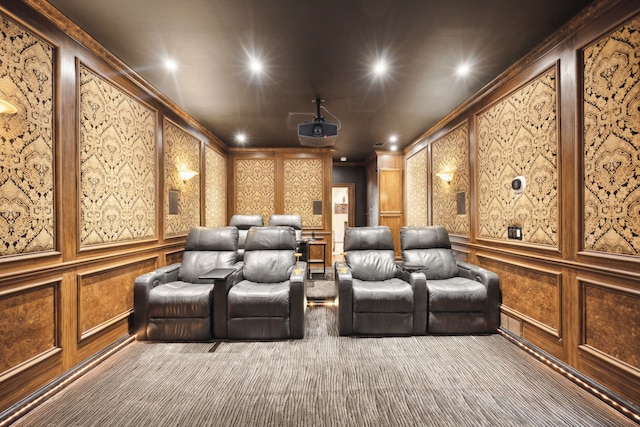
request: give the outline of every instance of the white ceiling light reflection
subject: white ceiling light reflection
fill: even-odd
[[[466,76],[470,73],[471,69],[471,66],[467,63],[463,63],[458,66],[456,70],[456,74],[460,77],[462,77]]]

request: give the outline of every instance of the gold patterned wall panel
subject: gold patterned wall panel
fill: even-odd
[[[406,164],[406,222],[407,226],[424,226],[428,225],[428,199],[427,176],[428,172],[427,155],[427,150],[423,149],[407,159]]]
[[[313,215],[313,201],[323,201],[324,177],[322,159],[283,159],[284,201],[284,214],[297,214],[301,215],[303,228],[310,227],[323,227],[323,215]]]
[[[558,247],[558,182],[557,159],[558,148],[557,137],[557,104],[556,71],[554,67],[477,116],[479,237],[507,239],[507,227],[513,225],[522,227],[523,241]],[[510,183],[515,176],[525,176],[527,188],[520,194],[513,193]]]
[[[262,215],[266,224],[270,216],[275,213],[275,159],[237,159],[234,166],[235,192],[235,213],[240,214],[258,214]]]
[[[609,35],[584,49],[584,249],[616,254],[640,255],[640,137],[640,37],[640,16],[637,16]]]
[[[200,180],[198,175],[184,182],[180,179],[179,170],[192,170],[200,173],[200,140],[179,127],[169,120],[165,119],[163,128],[165,156],[165,237],[174,237],[186,235],[190,229],[200,225]],[[179,191],[178,200],[178,214],[169,214],[169,190],[175,190]]]
[[[111,83],[97,75],[83,65],[79,65],[80,97],[79,115],[80,129],[79,153],[80,157],[80,246],[85,247],[109,243],[156,238],[156,115],[154,111]]]
[[[623,362],[640,369],[640,322],[638,311],[640,304],[640,293],[623,291],[612,286],[584,280],[580,282],[582,291],[584,332],[583,343],[605,353]]]
[[[205,226],[209,227],[224,226],[227,224],[226,218],[227,200],[227,176],[226,157],[210,147],[205,145]]]
[[[431,147],[432,152],[433,224],[444,226],[450,234],[469,236],[469,218],[468,214],[457,215],[457,192],[464,192],[465,202],[465,213],[469,208],[469,148],[468,125],[464,123],[433,143]],[[442,172],[454,172],[451,182],[445,182],[435,174]]]
[[[12,21],[0,15],[0,97],[12,103],[19,110],[16,114],[0,116],[0,257],[4,256],[54,250],[54,152],[53,129],[53,85],[54,79],[53,50],[51,46]]]
[[[58,346],[57,329],[58,325],[57,312],[58,303],[56,294],[59,289],[60,282],[54,282],[28,287],[30,288],[17,292],[9,292],[0,294],[0,352],[0,374]]]

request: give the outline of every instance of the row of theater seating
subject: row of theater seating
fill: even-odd
[[[138,277],[134,285],[134,320],[137,338],[166,341],[205,341],[213,339],[269,339],[300,338],[304,337],[304,312],[306,308],[306,263],[295,259],[301,241],[291,226],[250,226],[243,241],[237,226],[196,229],[189,231],[182,262],[161,268]],[[350,227],[345,230],[345,260],[334,265],[338,312],[338,329],[341,335],[419,335],[429,333],[494,333],[499,325],[500,291],[498,277],[493,273],[468,263],[458,262],[454,259],[447,233],[442,227],[404,227],[401,231],[403,262],[396,262],[391,231],[386,227]],[[239,261],[239,241],[245,247]]]

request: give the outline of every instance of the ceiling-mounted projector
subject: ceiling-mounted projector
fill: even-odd
[[[302,123],[298,125],[298,137],[302,146],[321,147],[334,146],[336,142],[338,131],[338,125],[333,123],[326,122],[323,116],[320,115],[321,99],[317,98],[315,101],[317,106],[317,114],[312,122]]]

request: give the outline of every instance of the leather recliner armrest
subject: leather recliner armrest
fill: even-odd
[[[303,260],[296,263],[293,269],[289,280],[290,290],[290,332],[291,338],[304,338],[304,320],[306,305],[306,280],[307,264]]]
[[[177,263],[161,267],[153,271],[141,275],[136,278],[134,282],[134,333],[139,340],[147,340],[146,328],[147,324],[147,309],[149,294],[150,290],[159,285],[177,280],[178,276],[178,271],[181,263]]]
[[[334,265],[334,273],[336,290],[336,294],[338,298],[338,330],[340,335],[351,335],[353,332],[353,300],[352,287],[353,279],[351,270],[345,262],[341,261],[337,261]]]
[[[414,308],[413,319],[414,323],[413,330],[413,335],[425,335],[427,331],[427,296],[426,277],[424,273],[420,272],[410,272],[407,280],[413,288]]]
[[[499,277],[496,273],[473,264],[461,261],[457,261],[458,269],[458,275],[482,283],[487,287],[488,319],[488,329],[498,329],[500,322],[499,318],[501,299],[501,292],[500,288]]]
[[[229,290],[243,279],[242,272],[243,261],[238,261],[232,266],[237,270],[223,279],[218,279],[214,280],[214,296],[212,317],[213,321],[212,329],[214,338],[228,338],[228,333],[227,322],[228,318],[227,313],[227,301]]]

